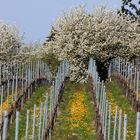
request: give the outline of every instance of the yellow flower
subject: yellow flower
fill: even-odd
[[[68,119],[71,123],[71,127],[73,128],[82,127],[86,127],[87,125],[87,124],[83,122],[83,120],[87,112],[87,107],[84,102],[85,98],[84,94],[81,90],[80,92],[75,92],[73,96],[73,99],[69,101],[69,109],[70,117],[67,118],[67,121]]]

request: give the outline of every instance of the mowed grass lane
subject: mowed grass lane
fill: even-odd
[[[123,134],[123,124],[124,114],[127,114],[127,140],[133,140],[135,139],[136,129],[136,113],[133,109],[133,107],[132,107],[130,102],[125,95],[124,96],[123,90],[119,85],[117,82],[118,81],[113,80],[111,83],[109,82],[106,83],[106,90],[108,99],[111,105],[111,116],[112,121],[111,134],[111,139],[113,135],[114,121],[113,123],[115,116],[116,106],[118,106],[119,111],[121,108],[122,112],[122,117],[123,115],[122,123],[122,127],[121,134]],[[117,137],[117,132],[116,134],[116,139]],[[117,122],[118,124],[118,119],[117,118]],[[117,131],[118,129],[118,125],[117,126]],[[118,116],[119,118],[119,115]]]
[[[94,106],[91,98],[90,93],[86,84],[81,84],[77,83],[77,84],[70,82],[66,85],[63,95],[63,100],[60,105],[59,113],[58,114],[58,118],[56,119],[56,123],[52,132],[52,140],[96,140],[96,132],[95,117]]]
[[[40,104],[45,102],[46,97],[46,93],[48,93],[49,87],[48,85],[44,85],[46,86],[39,87],[36,91],[31,97],[24,105],[23,109],[20,110],[19,119],[20,117],[19,122],[19,140],[25,140],[26,123],[26,114],[27,110],[30,110],[29,117],[30,115],[29,122],[29,139],[33,138],[32,137],[32,130],[33,120],[34,108],[34,104],[36,104],[36,122],[35,135],[35,139],[39,138],[38,137],[39,119],[39,114]],[[14,140],[15,138],[15,120],[9,129],[10,129],[10,130],[8,134],[8,136],[7,140]]]

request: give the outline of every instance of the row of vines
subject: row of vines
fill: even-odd
[[[140,126],[139,99],[139,80],[139,70],[132,64],[131,63],[119,58],[115,58],[117,59],[113,59],[110,65],[108,73],[108,79],[105,83],[104,81],[100,82],[100,78],[98,75],[97,69],[95,61],[94,62],[91,58],[89,65],[89,83],[91,87],[91,91],[94,97],[95,106],[97,110],[96,116],[97,132],[100,140],[101,139],[107,139],[116,140],[114,139],[123,140],[130,140],[134,139],[139,140],[140,138]]]

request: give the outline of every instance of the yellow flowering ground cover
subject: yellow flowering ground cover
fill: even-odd
[[[128,121],[127,124],[127,140],[134,140],[135,138],[136,131],[135,133],[136,126],[136,114],[132,107],[130,102],[127,98],[123,93],[123,90],[122,89],[115,80],[110,83],[108,82],[107,81],[106,86],[107,95],[109,102],[110,102],[112,111],[111,112],[112,121],[111,126],[111,135],[113,135],[113,129],[114,123],[113,121],[115,116],[116,106],[117,105],[119,110],[121,109],[122,111],[122,115],[124,118],[124,114],[127,114]],[[118,119],[117,121],[117,130],[118,128]],[[122,135],[123,133],[123,127],[122,129]],[[122,120],[122,124],[123,126],[123,122]]]
[[[2,103],[2,114],[4,114],[4,112],[5,110],[9,110],[10,106],[15,102],[14,99],[13,99],[13,101],[12,101],[12,92],[10,90],[9,96],[7,101],[7,97],[5,95],[3,99],[3,103]],[[20,86],[18,90],[18,96],[21,96],[22,95],[22,90]],[[14,94],[15,95],[15,93]],[[14,97],[13,98],[14,98]]]
[[[19,129],[20,127],[19,132],[19,140],[25,140],[25,136],[26,124],[26,111],[29,110],[30,110],[29,116],[30,114],[29,125],[29,136],[31,140],[32,132],[33,117],[34,109],[34,104],[36,104],[36,124],[35,139],[38,139],[38,131],[39,125],[38,127],[39,117],[39,113],[41,112],[39,112],[41,101],[43,104],[46,98],[46,94],[48,91],[49,90],[48,85],[43,86],[39,87],[35,93],[31,96],[30,100],[25,103],[23,109],[20,110]],[[15,121],[14,121],[9,130],[10,130],[8,134],[8,140],[14,140],[15,134]]]
[[[63,101],[60,106],[59,116],[58,117],[55,124],[54,129],[52,136],[52,140],[95,140],[96,138],[96,128],[94,120],[95,120],[95,116],[92,99],[91,100],[90,94],[87,89],[86,85],[82,85],[78,83],[77,84],[73,83],[70,82],[66,87],[63,96]]]
[[[87,111],[87,107],[85,103],[84,102],[84,95],[82,91],[78,91],[80,92],[75,92],[73,96],[73,99],[69,101],[69,105],[67,106],[69,106],[69,110],[70,116],[67,118],[65,118],[71,122],[71,127],[74,128],[83,127],[87,127],[87,123],[85,121],[84,123],[84,118],[86,115]]]

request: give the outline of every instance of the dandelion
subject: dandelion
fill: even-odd
[[[74,99],[70,100],[69,105],[69,111],[70,115],[67,119],[69,122],[70,120],[71,128],[86,127],[87,127],[87,123],[83,121],[85,120],[84,119],[86,115],[87,111],[87,107],[84,101],[85,100],[85,96],[83,92],[79,91],[80,92],[75,92],[73,96],[73,98]]]

